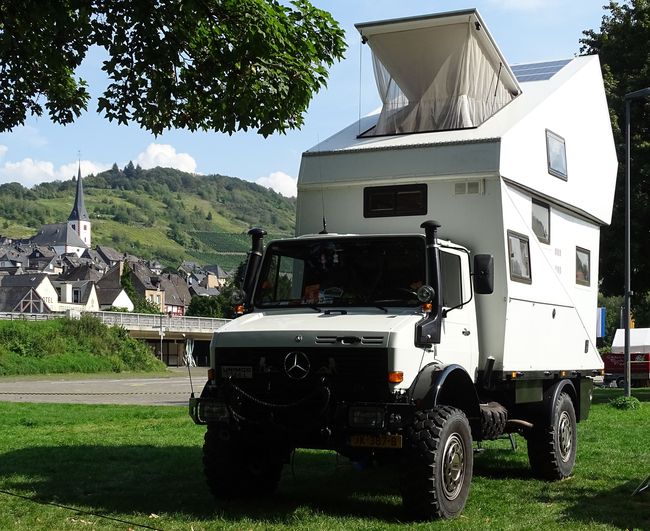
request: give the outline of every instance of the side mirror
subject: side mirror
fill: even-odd
[[[474,291],[478,294],[491,294],[494,290],[494,260],[492,255],[484,254],[479,254],[474,256],[474,271],[473,275]]]

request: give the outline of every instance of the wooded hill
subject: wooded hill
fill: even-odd
[[[226,270],[237,266],[249,244],[245,234],[251,226],[261,226],[271,235],[292,235],[295,221],[295,200],[248,181],[221,175],[196,175],[169,168],[142,169],[130,163],[121,171],[115,164],[112,169],[83,179],[85,202],[92,224],[92,246],[105,245],[145,258],[155,258],[168,265],[176,266],[183,260],[191,260],[203,264],[218,264]],[[17,183],[0,184],[0,235],[16,238],[32,237],[42,224],[66,222],[73,205],[76,182],[70,180],[43,183],[28,189]]]

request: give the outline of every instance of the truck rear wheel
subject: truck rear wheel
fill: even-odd
[[[577,433],[575,409],[570,396],[566,393],[561,393],[553,406],[550,425],[542,426],[536,426],[527,436],[529,462],[535,475],[543,479],[556,480],[562,479],[571,475],[575,464],[577,445]]]
[[[467,418],[461,410],[447,406],[440,406],[432,409],[417,412],[413,424],[406,432],[405,452],[401,478],[403,505],[409,516],[419,519],[450,518],[457,516],[464,508],[469,492],[473,468],[473,454],[471,432]]]
[[[265,445],[263,441],[246,439],[237,433],[233,433],[228,427],[209,424],[205,436],[203,450],[203,458],[204,472],[209,489],[216,498],[228,498],[261,496],[270,494],[275,491],[279,482],[284,461],[284,456],[269,445]]]

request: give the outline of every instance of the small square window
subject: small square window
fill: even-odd
[[[508,247],[510,270],[510,278],[515,281],[526,283],[532,283],[530,258],[529,241],[527,236],[510,231],[508,231]]]
[[[548,244],[550,243],[550,208],[547,204],[534,200],[532,202],[532,229],[540,242]]]
[[[548,173],[566,181],[568,179],[567,168],[566,148],[565,139],[549,130],[546,130],[546,139],[548,171]]]
[[[581,285],[590,286],[590,251],[584,248],[576,247],[576,283]]]

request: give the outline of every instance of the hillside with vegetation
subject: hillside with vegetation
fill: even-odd
[[[145,258],[155,258],[168,265],[176,265],[184,259],[204,264],[217,264],[227,270],[237,267],[249,244],[245,232],[252,226],[262,226],[271,236],[292,234],[295,220],[295,201],[254,183],[240,179],[221,175],[196,175],[169,168],[142,169],[130,163],[121,170],[115,164],[111,170],[83,178],[85,202],[92,224],[93,245],[104,245]],[[0,235],[21,238],[33,236],[42,224],[66,222],[74,201],[76,182],[71,180],[43,183],[28,189],[17,183],[0,184]]]

